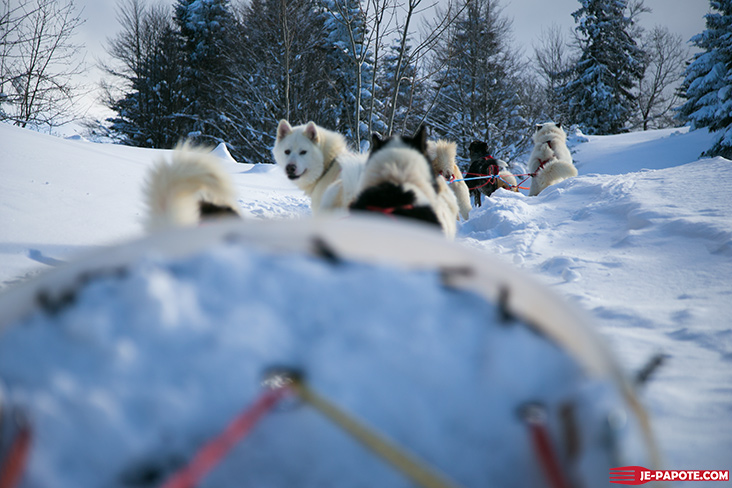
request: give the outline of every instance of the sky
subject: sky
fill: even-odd
[[[580,7],[578,0],[502,0],[505,16],[513,20],[513,30],[516,42],[530,53],[534,52],[532,46],[537,44],[543,29],[556,25],[566,29],[572,29],[575,25],[571,14]],[[684,41],[688,41],[694,35],[703,31],[705,27],[704,16],[709,10],[709,0],[645,0],[645,5],[652,9],[651,13],[643,15],[640,20],[641,24],[646,28],[652,28],[656,25],[667,26],[671,32],[679,34]]]
[[[512,19],[514,40],[527,56],[533,54],[533,46],[538,45],[543,30],[557,24],[568,32],[575,26],[571,14],[580,7],[578,0],[501,0],[505,17]],[[76,5],[83,10],[82,17],[88,19],[78,32],[78,40],[86,46],[87,55],[86,60],[90,65],[88,72],[89,83],[96,85],[103,74],[92,66],[99,59],[106,57],[105,48],[107,40],[115,35],[119,28],[116,18],[116,0],[75,0]],[[696,34],[704,30],[705,24],[703,16],[709,11],[709,0],[645,0],[645,4],[652,9],[652,13],[643,15],[641,21],[644,27],[651,28],[656,25],[667,26],[671,32],[679,34],[686,41]],[[92,113],[103,113],[99,106],[92,106],[94,102],[87,96],[87,101]],[[166,0],[147,0],[161,2]],[[175,0],[168,0],[171,5]]]

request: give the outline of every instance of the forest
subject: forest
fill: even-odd
[[[171,4],[134,0],[117,0],[117,29],[109,39],[102,83],[105,103],[116,115],[106,120],[87,122],[91,130],[126,145],[168,149],[184,138],[207,144],[226,143],[234,158],[243,162],[269,162],[278,121],[285,118],[295,124],[310,121],[345,135],[356,149],[367,150],[371,134],[409,133],[426,124],[432,137],[455,140],[463,157],[471,140],[486,140],[494,156],[510,161],[527,151],[532,127],[540,121],[555,120],[589,134],[611,134],[689,124],[718,131],[729,126],[729,55],[721,41],[732,11],[731,1],[711,0],[706,29],[691,41],[702,52],[692,55],[685,41],[665,28],[642,29],[638,20],[651,12],[642,0],[579,0],[571,33],[547,27],[533,53],[524,53],[513,44],[511,21],[503,15],[501,0],[452,0],[433,3],[419,0],[176,0]],[[73,31],[82,20],[71,0],[2,0],[0,67],[0,119],[23,126],[58,125],[73,117],[73,75],[81,69],[73,56],[82,48],[71,43]],[[719,142],[708,154],[729,154],[731,144],[723,131]]]

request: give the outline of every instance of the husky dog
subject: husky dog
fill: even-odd
[[[551,123],[537,124],[533,135],[534,147],[528,163],[528,171],[532,177],[529,196],[536,196],[545,188],[571,177],[577,176],[578,173],[566,144],[566,134],[559,123]]]
[[[220,165],[219,158],[211,153],[210,149],[192,146],[189,142],[175,146],[170,161],[161,160],[150,170],[144,185],[143,191],[147,209],[145,228],[149,231],[157,231],[172,227],[199,224],[202,220],[220,217],[239,217],[236,195],[229,175]]]
[[[345,138],[341,135],[318,126],[313,122],[293,127],[285,120],[281,120],[278,126],[275,146],[272,151],[275,160],[284,170],[288,178],[292,181],[311,198],[311,208],[314,215],[329,210],[346,209],[355,196],[365,157],[349,151]]]
[[[426,135],[424,128],[420,128],[414,137],[405,137],[397,136],[382,140],[376,133],[372,137],[372,147],[361,179],[357,199],[349,206],[353,210],[362,210],[406,217],[419,220],[440,226],[447,237],[451,238],[455,236],[458,207],[454,193],[450,190],[444,178],[434,174],[431,165],[425,157],[426,145]]]
[[[466,177],[468,180],[466,182],[470,193],[473,197],[474,203],[476,207],[482,206],[481,195],[489,196],[494,193],[497,189],[502,188],[512,191],[518,191],[518,187],[516,179],[512,173],[507,169],[507,165],[504,161],[494,158],[489,154],[487,143],[482,141],[473,141],[469,147],[470,160],[471,162]],[[495,177],[482,179],[471,179],[495,175]]]
[[[455,142],[443,140],[427,141],[426,155],[431,162],[435,173],[444,177],[455,195],[459,209],[460,215],[463,220],[467,221],[469,217],[469,213],[471,209],[469,190],[461,171],[456,163],[456,158],[457,146]]]

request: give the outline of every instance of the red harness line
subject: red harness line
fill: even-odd
[[[539,160],[539,165],[536,170],[532,173],[528,174],[530,177],[535,177],[538,173],[552,158],[548,158],[550,159],[543,160]],[[553,150],[552,144],[550,140],[545,143],[548,145],[549,149]]]
[[[276,405],[290,390],[287,386],[268,390],[259,397],[257,401],[238,416],[216,437],[203,446],[196,454],[190,463],[172,475],[161,488],[193,488],[200,482],[202,478],[212,470],[238,442],[241,438],[248,434],[258,421]]]
[[[557,455],[553,448],[550,436],[547,427],[543,410],[528,409],[523,415],[523,419],[527,426],[530,432],[531,439],[535,453],[539,459],[541,466],[550,488],[572,488],[563,472]]]
[[[488,185],[488,184],[492,184],[496,182],[496,180],[500,178],[498,172],[500,172],[500,169],[496,169],[497,173],[493,173],[494,170],[492,164],[489,168],[489,174],[466,173],[465,176],[469,176],[486,177],[486,181],[478,186],[474,187],[473,190],[476,190]],[[482,158],[486,160],[493,159],[494,158],[489,156]]]
[[[383,214],[391,216],[395,211],[400,210],[410,210],[414,208],[414,205],[410,204],[394,207],[388,207],[384,208],[376,206],[366,206],[365,209],[369,211],[383,213]]]
[[[27,424],[22,424],[18,432],[9,449],[4,463],[0,465],[0,488],[14,488],[18,486],[24,472],[29,452],[32,439],[31,427]]]

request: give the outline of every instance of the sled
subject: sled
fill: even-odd
[[[0,296],[0,376],[17,398],[23,398],[38,441],[32,448],[23,484],[64,486],[160,486],[186,466],[200,448],[222,431],[237,412],[261,398],[266,372],[279,368],[305,374],[310,393],[374,436],[445,481],[441,486],[562,487],[607,486],[609,468],[627,465],[655,466],[658,457],[649,419],[634,390],[586,316],[543,285],[491,255],[445,240],[439,233],[420,224],[388,218],[355,216],[340,220],[306,219],[295,221],[224,222],[168,232],[107,249],[55,269]],[[261,418],[203,479],[201,486],[413,486],[420,483],[320,411],[299,390]],[[27,354],[37,353],[39,372],[27,372],[37,365],[1,358],[36,340]],[[53,470],[70,460],[87,468],[83,475]],[[60,352],[44,358],[38,347],[58,344]],[[80,437],[95,446],[76,450]]]

